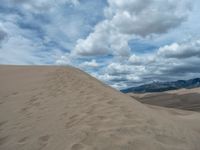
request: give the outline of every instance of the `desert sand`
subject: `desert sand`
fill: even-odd
[[[131,97],[109,87],[80,70],[70,67],[54,67],[42,66],[38,67],[22,66],[0,66],[0,150],[200,150],[200,113],[196,112],[179,110],[147,105],[140,103]]]
[[[200,112],[200,88],[196,88],[192,89],[184,89],[168,91],[164,92],[152,93],[139,94],[129,93],[127,94],[134,98],[143,103],[148,104],[160,106],[172,108],[175,108],[187,110],[196,111]]]

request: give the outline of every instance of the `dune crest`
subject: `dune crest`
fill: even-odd
[[[43,66],[39,67],[21,66],[0,66],[0,149],[5,150],[15,149],[16,150],[127,150],[131,149],[142,150],[146,149],[151,150],[196,150],[200,149],[200,114],[196,112],[192,112],[145,105],[133,99],[127,95],[121,93],[109,87],[85,73],[77,69],[70,67],[53,67]]]

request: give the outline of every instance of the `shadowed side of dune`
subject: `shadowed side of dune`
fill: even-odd
[[[77,69],[70,67],[32,67],[28,66],[24,67],[14,66],[0,66],[0,145],[0,149],[33,150],[110,150],[134,149],[141,150],[147,149],[152,150],[195,150],[200,149],[200,128],[198,125],[200,122],[200,117],[199,113],[176,110],[168,110],[160,108],[147,106],[133,99],[127,95],[121,93],[109,87],[85,73]]]

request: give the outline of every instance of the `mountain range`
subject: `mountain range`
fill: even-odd
[[[200,78],[193,78],[195,79],[186,80],[182,80],[167,82],[155,82],[148,84],[140,85],[142,86],[133,87],[121,90],[121,92],[126,93],[138,93],[155,92],[162,92],[171,90],[175,90],[184,88],[189,89],[193,88],[200,87]]]

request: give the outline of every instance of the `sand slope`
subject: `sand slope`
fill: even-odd
[[[200,112],[200,88],[195,88],[193,89],[186,89],[176,90],[165,92],[151,93],[139,94],[129,93],[130,96],[137,99],[138,100],[143,103],[148,104],[167,107],[174,108],[176,108],[188,110],[196,111]]]
[[[121,93],[105,85],[88,75],[77,69],[66,67],[32,67],[0,66],[0,149],[3,150],[148,150],[200,150],[200,114],[196,112],[183,111],[158,107],[147,106],[138,102],[127,95]]]

